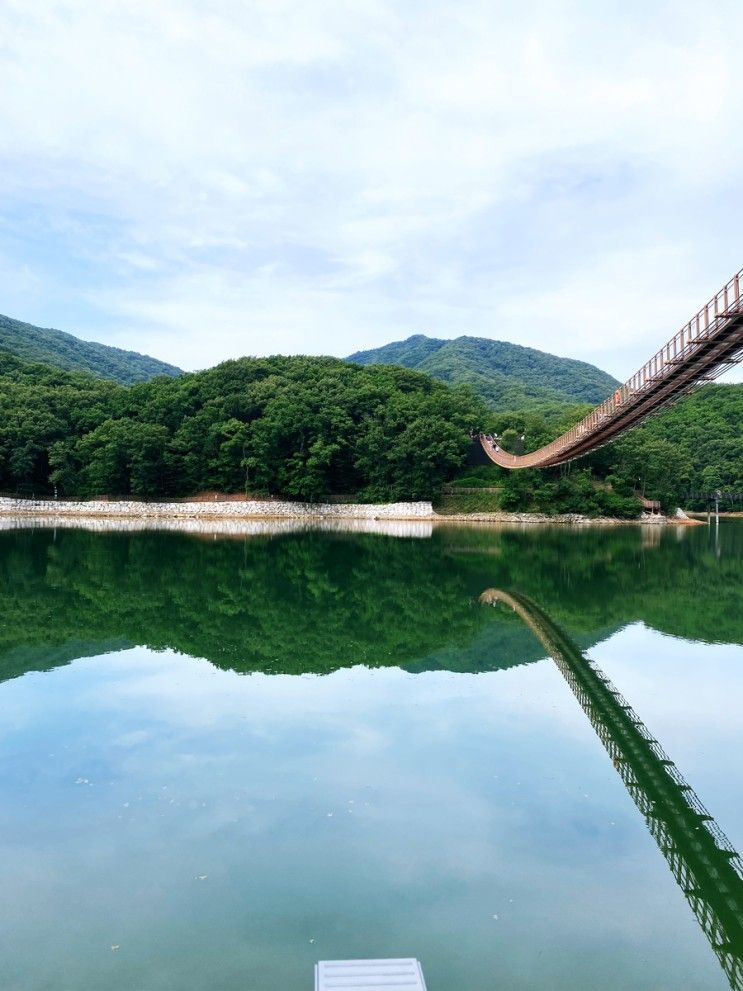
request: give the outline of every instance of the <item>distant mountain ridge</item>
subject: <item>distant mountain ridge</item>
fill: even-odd
[[[175,377],[182,374],[182,370],[175,366],[146,355],[94,342],[84,341],[70,334],[51,328],[41,328],[0,314],[0,350],[31,362],[40,362],[70,371],[87,371],[100,378],[110,379],[125,385],[143,382],[160,375]]]
[[[363,365],[376,364],[394,364],[424,372],[450,384],[467,383],[496,410],[518,410],[530,408],[580,403],[596,404],[606,398],[619,382],[606,372],[586,362],[560,357],[534,349],[502,341],[465,336],[450,340],[432,338],[425,335],[414,335],[403,341],[393,342],[382,347],[352,354],[345,360]]]
[[[451,340],[434,338],[419,334],[378,348],[352,354],[345,360],[363,365],[380,364],[396,365],[422,372],[451,385],[466,383],[495,410],[521,410],[600,402],[619,384],[616,379],[589,363],[560,357],[534,349],[502,341],[466,336]],[[81,339],[71,334],[51,328],[43,328],[0,314],[0,350],[26,361],[42,363],[70,371],[82,371],[126,385],[140,383],[161,375],[176,377],[183,373],[179,367],[143,354]]]

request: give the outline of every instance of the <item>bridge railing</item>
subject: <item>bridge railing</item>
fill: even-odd
[[[654,355],[626,382],[615,390],[613,394],[557,440],[546,446],[541,452],[542,456],[563,451],[595,431],[610,417],[631,400],[635,400],[647,391],[675,365],[683,363],[701,342],[709,338],[718,328],[718,322],[743,310],[743,270],[741,270],[706,304]]]

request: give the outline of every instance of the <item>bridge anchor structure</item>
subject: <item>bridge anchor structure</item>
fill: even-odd
[[[735,849],[676,766],[633,709],[606,676],[532,600],[520,594],[489,588],[480,597],[480,603],[494,605],[501,603],[515,611],[538,638],[557,665],[609,755],[628,792],[641,813],[672,874],[715,953],[733,991],[743,991],[743,864]]]
[[[484,451],[493,462],[507,469],[547,467],[566,463],[601,447],[705,382],[711,381],[743,358],[743,270],[741,270],[669,341],[633,376],[575,426],[550,443],[529,454],[516,455],[503,450],[496,439],[481,433],[479,439]]]

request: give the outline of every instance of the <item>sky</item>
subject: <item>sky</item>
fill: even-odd
[[[743,7],[739,2],[511,0],[353,0],[116,0],[0,0],[0,313],[149,354],[191,370],[245,354],[302,353],[344,355],[419,333],[446,338],[467,334],[505,340],[588,361],[626,379],[742,266],[743,142],[739,51],[743,33]]]

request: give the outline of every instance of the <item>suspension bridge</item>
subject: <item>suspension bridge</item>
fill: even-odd
[[[502,603],[514,610],[538,638],[556,664],[594,728],[668,864],[672,874],[697,919],[734,991],[743,990],[743,864],[737,852],[675,765],[626,700],[604,674],[532,600],[523,595],[489,588],[479,597],[482,604]]]
[[[603,446],[703,383],[711,381],[743,358],[743,270],[741,270],[673,337],[633,376],[575,426],[550,443],[533,452],[517,455],[503,450],[496,438],[481,433],[479,440],[487,456],[501,467],[512,469],[553,466],[565,463]]]

